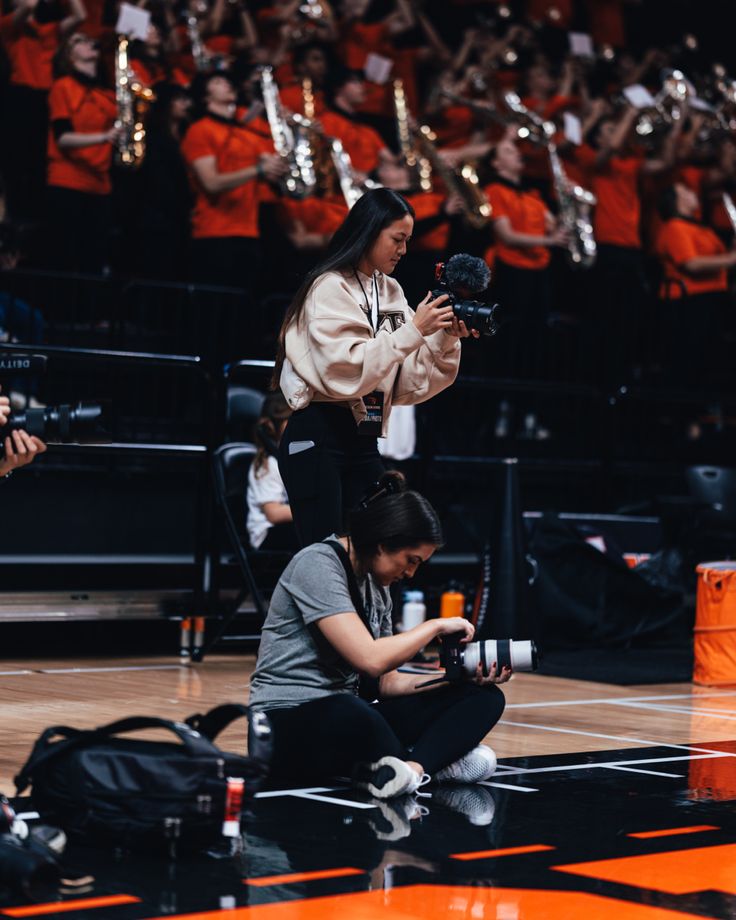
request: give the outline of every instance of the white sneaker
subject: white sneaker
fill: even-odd
[[[485,745],[479,745],[455,762],[439,771],[434,775],[434,780],[438,782],[474,783],[486,780],[496,771],[497,759],[495,754],[491,748]]]
[[[420,775],[404,761],[392,756],[385,756],[374,763],[358,765],[353,776],[353,780],[358,787],[365,789],[374,797],[380,799],[388,799],[399,795],[415,793],[422,786],[431,780],[428,774]]]
[[[474,826],[487,826],[492,823],[495,811],[495,803],[491,793],[486,787],[475,785],[447,787],[436,789],[433,796],[433,803],[442,805],[463,816]]]

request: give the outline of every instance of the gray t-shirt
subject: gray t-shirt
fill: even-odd
[[[290,707],[335,693],[357,693],[358,675],[324,638],[316,624],[322,618],[341,613],[355,611],[343,566],[335,551],[324,543],[316,543],[300,551],[286,567],[274,591],[263,628],[257,664],[250,686],[250,705],[258,709]],[[374,639],[392,635],[391,602],[389,590],[379,585],[369,575],[359,582]]]

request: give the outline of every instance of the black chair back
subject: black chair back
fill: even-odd
[[[226,422],[226,436],[228,441],[241,443],[251,441],[253,436],[253,429],[260,416],[265,398],[264,392],[238,384],[228,384],[227,389]]]
[[[711,509],[709,515],[712,521],[718,520],[725,524],[736,525],[736,469],[719,467],[703,466],[695,466],[687,469],[686,474],[688,486],[692,496],[700,501],[709,505]]]

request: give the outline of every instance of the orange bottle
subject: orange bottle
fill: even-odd
[[[440,617],[463,617],[465,608],[465,597],[455,582],[451,582],[446,591],[441,595],[440,610]]]

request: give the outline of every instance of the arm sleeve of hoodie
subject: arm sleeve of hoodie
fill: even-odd
[[[413,323],[407,322],[391,333],[381,331],[374,337],[369,321],[346,281],[335,275],[330,274],[317,281],[308,295],[305,307],[306,344],[310,360],[303,361],[297,356],[292,362],[300,375],[318,391],[331,399],[340,400],[363,397],[376,389],[386,389],[386,379],[392,380],[399,366],[404,367],[409,359],[426,341]]]
[[[452,384],[457,376],[460,360],[461,344],[459,339],[440,330],[424,339],[420,348],[409,356],[402,365],[394,387],[392,401],[394,405],[409,405],[424,402]],[[414,312],[408,305],[404,298],[407,324],[415,328],[411,322]]]

